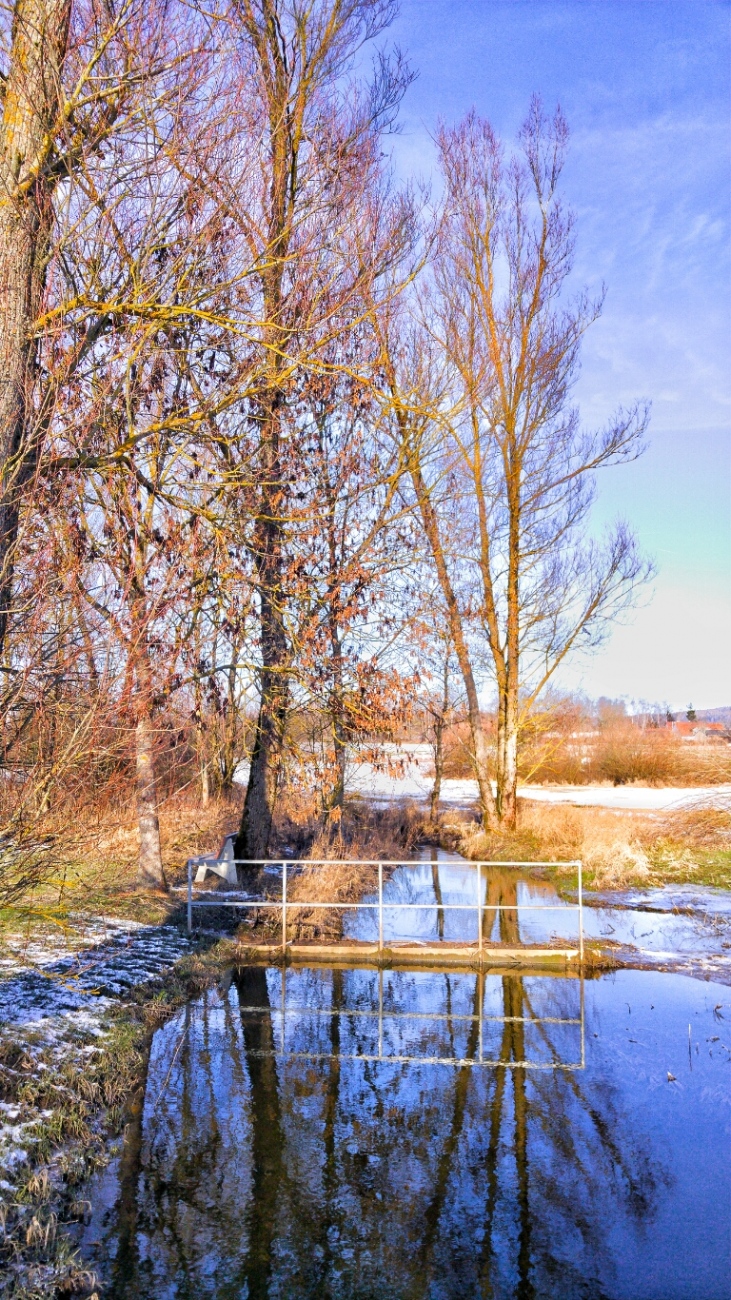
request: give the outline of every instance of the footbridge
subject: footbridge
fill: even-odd
[[[560,866],[577,872],[576,903],[566,903],[549,886],[537,894],[518,887],[519,877],[542,867],[556,867],[555,862],[441,860],[431,863],[424,859],[236,859],[233,854],[234,836],[228,836],[217,856],[190,859],[187,864],[187,929],[193,934],[196,914],[205,909],[236,909],[252,930],[252,941],[239,940],[244,960],[268,964],[332,964],[338,966],[490,969],[494,971],[583,969],[585,955],[582,861],[562,862]],[[462,867],[458,887],[443,887],[439,867]],[[570,937],[553,935],[551,924],[559,915]],[[207,883],[209,873],[220,878],[213,890]],[[241,889],[239,879],[248,879],[255,888]],[[432,879],[424,879],[425,867],[432,869]],[[260,924],[263,935],[254,938]]]

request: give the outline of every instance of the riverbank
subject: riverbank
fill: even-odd
[[[185,932],[184,865],[187,856],[216,848],[241,815],[237,799],[212,802],[205,808],[185,799],[168,802],[163,811],[162,827],[170,894],[140,890],[135,884],[135,835],[129,819],[112,813],[98,826],[93,852],[69,865],[60,883],[49,882],[0,916],[0,1296],[23,1300],[39,1297],[94,1294],[94,1277],[76,1266],[62,1227],[86,1214],[78,1189],[98,1165],[106,1161],[135,1110],[151,1035],[184,1003],[218,980],[222,970],[236,960],[237,947],[231,936],[241,919],[236,913],[209,913],[208,923],[229,931],[228,936],[198,933],[192,941]],[[355,808],[338,824],[325,829],[294,801],[282,808],[277,828],[277,848],[288,856],[303,850],[323,858],[379,856],[397,858],[409,852],[419,829],[409,810]],[[326,916],[306,906],[313,897],[313,878],[305,872],[293,886],[291,919],[299,934],[329,938]],[[333,861],[326,866],[328,897],[345,902],[361,897],[374,878]],[[257,932],[265,935],[277,929],[261,917]]]
[[[639,887],[650,889],[662,885],[685,885],[731,889],[731,814],[726,810],[706,808],[657,813],[543,804],[520,800],[517,830],[511,833],[485,833],[480,827],[475,810],[446,811],[429,827],[428,834],[437,843],[472,860],[521,861],[556,861],[553,874],[558,884],[574,884],[575,870],[561,863],[580,859],[584,866],[584,880],[587,887],[605,890]]]
[[[482,973],[469,970],[468,946],[476,953],[476,884],[483,884],[482,918],[484,943],[559,944],[576,935],[576,899],[561,899],[541,871],[500,866],[478,873],[472,863],[435,848],[423,847],[411,862],[390,872],[384,897],[384,953],[377,972],[358,962],[322,964],[315,952],[285,970],[253,960],[249,939],[217,939],[203,932],[192,945],[180,927],[107,922],[86,933],[91,945],[65,957],[55,950],[44,967],[40,935],[33,950],[35,966],[7,971],[1,1007],[21,1051],[10,1064],[17,1087],[2,1120],[18,1156],[6,1179],[5,1295],[24,1300],[55,1296],[151,1295],[148,1274],[127,1274],[129,1255],[116,1253],[137,1234],[146,1253],[149,1232],[156,1233],[156,1283],[171,1282],[192,1250],[202,1280],[236,1246],[246,1268],[259,1267],[257,1250],[250,1252],[242,1222],[210,1195],[210,1163],[225,1144],[214,1186],[241,1185],[245,1201],[246,1171],[282,1119],[271,1093],[298,1074],[292,1101],[293,1159],[306,1160],[308,1142],[298,1136],[308,1113],[296,1098],[321,1098],[323,1085],[365,1061],[373,1088],[396,1072],[451,1068],[428,1088],[447,1106],[457,1077],[464,1094],[483,1069],[530,1058],[519,1087],[549,1069],[557,1087],[563,1066],[554,1064],[555,1052],[569,1051],[569,1066],[596,1081],[598,1107],[610,1068],[634,1105],[634,1088],[674,1089],[685,1052],[690,1086],[703,1069],[702,1087],[719,1086],[717,1075],[728,1067],[724,1031],[731,973],[731,898],[664,890],[587,895],[584,920],[587,949],[607,954],[606,968],[541,970],[515,961]],[[464,946],[466,961],[445,972],[399,965],[399,951],[441,941]],[[374,913],[364,908],[349,913],[346,942],[366,943],[373,938]],[[240,1101],[220,1131],[206,1110],[211,1096],[230,1109],[230,1089]],[[187,1215],[194,1204],[200,1233],[168,1232],[164,1225]],[[258,1105],[264,1126],[246,1138],[249,1116]],[[271,1056],[290,1051],[292,1068],[280,1071]],[[355,1160],[343,1176],[345,1191],[361,1169]],[[659,1048],[653,1035],[667,1022],[667,1040]],[[638,1002],[649,1023],[637,1034]],[[375,1204],[373,1233],[386,1230]],[[161,1179],[153,1172],[169,1158],[174,1162]],[[162,1134],[176,1124],[170,1152]],[[604,1043],[609,1019],[616,1020],[609,1046]],[[689,1109],[678,1131],[688,1133]],[[274,1223],[272,1199],[262,1200]]]
[[[151,1034],[201,990],[215,985],[226,968],[245,959],[250,930],[242,942],[200,933],[192,944],[185,933],[182,894],[150,895],[134,890],[132,872],[111,857],[104,865],[78,869],[73,899],[83,896],[85,871],[91,884],[82,913],[50,894],[6,920],[0,955],[0,1019],[3,1023],[0,1069],[0,1259],[3,1273],[0,1295],[22,1298],[94,1294],[94,1278],[75,1262],[62,1226],[87,1215],[81,1189],[90,1172],[106,1161],[139,1104]],[[722,908],[708,886],[731,885],[728,820],[720,810],[696,810],[672,815],[522,804],[519,829],[515,836],[485,837],[470,810],[445,810],[436,824],[428,824],[418,804],[398,804],[373,812],[366,801],[352,800],[341,825],[318,833],[316,824],[288,813],[278,828],[278,852],[331,856],[404,858],[418,837],[470,859],[524,860],[530,883],[514,887],[542,892],[550,885],[567,904],[575,902],[575,874],[564,862],[581,856],[586,864],[588,947],[606,952],[608,964],[677,971],[724,982],[731,957],[728,896]],[[208,839],[201,819],[186,835],[177,831],[178,848],[211,849],[221,829],[229,829],[233,810],[229,807],[207,810]],[[305,906],[314,896],[315,873],[308,873],[291,898],[299,938],[317,939],[318,914]],[[342,900],[361,898],[373,887],[373,874],[344,873],[332,862],[327,893]],[[530,861],[552,859],[557,866],[530,870]],[[181,859],[171,883],[184,882]],[[616,957],[619,933],[625,951]]]
[[[349,776],[350,802],[385,808],[400,806],[422,821],[422,837],[474,860],[522,861],[582,859],[587,884],[602,890],[684,884],[731,889],[731,785],[687,787],[632,785],[519,786],[517,830],[511,832],[486,834],[480,830],[476,782],[466,778],[443,780],[438,816],[431,821],[427,802],[433,780],[428,746],[412,745],[389,756],[400,768],[393,773],[354,763]],[[559,865],[555,877],[560,881],[564,872]]]
[[[107,1162],[139,1101],[151,1036],[181,1005],[215,982],[230,957],[225,942],[192,941],[175,925],[156,926],[102,917],[95,923],[82,921],[64,936],[45,933],[5,934],[2,949],[0,992],[0,1295],[26,1300],[37,1297],[94,1295],[94,1277],[78,1265],[63,1229],[65,1224],[83,1219],[87,1209],[80,1190],[92,1172]]]

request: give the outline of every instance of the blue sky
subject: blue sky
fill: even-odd
[[[650,449],[639,463],[605,474],[596,513],[598,524],[621,515],[630,521],[659,566],[653,590],[605,648],[564,672],[563,686],[603,694],[702,708],[731,703],[731,246],[729,237],[731,185],[731,4],[713,0],[406,0],[391,33],[420,73],[404,103],[395,155],[399,175],[430,175],[434,154],[431,136],[438,118],[455,121],[473,106],[508,139],[513,138],[535,90],[549,109],[560,101],[573,134],[564,192],[577,213],[579,241],[575,282],[609,289],[603,316],[587,337],[577,394],[586,422],[600,425],[618,404],[645,397],[652,402]]]

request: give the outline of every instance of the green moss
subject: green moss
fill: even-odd
[[[731,849],[707,848],[684,845],[676,841],[660,839],[648,852],[652,867],[653,883],[681,884],[686,883],[702,886],[718,887],[731,890]]]

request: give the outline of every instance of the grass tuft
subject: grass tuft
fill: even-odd
[[[585,865],[585,885],[598,889],[621,889],[683,883],[731,888],[731,812],[703,807],[665,814],[578,807],[520,800],[518,826],[514,833],[486,833],[473,821],[456,822],[453,814],[445,814],[439,824],[438,839],[447,847],[461,852],[470,859],[531,861],[581,859]]]

